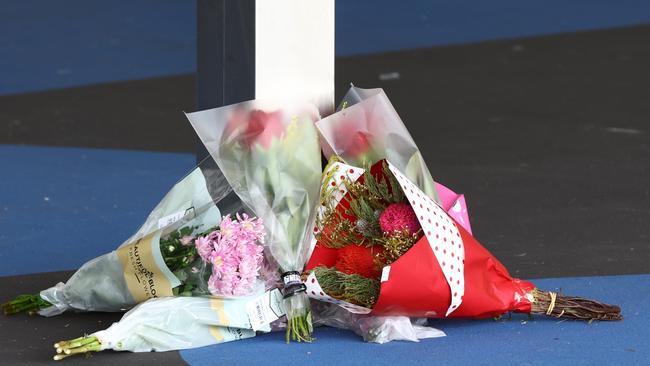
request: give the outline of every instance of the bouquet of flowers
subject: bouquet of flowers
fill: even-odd
[[[175,297],[152,299],[138,305],[125,314],[120,321],[113,324],[107,329],[74,339],[55,343],[54,347],[57,353],[52,358],[57,361],[75,355],[108,350],[137,352],[166,351],[204,346],[253,337],[256,333],[248,322],[245,305],[256,298],[252,297],[230,298],[220,300],[203,297]]]
[[[588,320],[621,320],[620,308],[584,298],[571,297],[537,289],[532,283],[512,278],[506,268],[473,238],[464,197],[434,181],[417,146],[382,90],[351,88],[337,113],[318,121],[318,110],[311,104],[281,105],[256,100],[186,115],[212,156],[173,188],[150,215],[140,230],[117,250],[85,264],[66,284],[60,284],[37,295],[24,295],[2,306],[6,313],[35,312],[48,316],[68,310],[122,311],[139,304],[109,328],[75,339],[55,343],[55,361],[76,354],[110,349],[139,352],[191,348],[255,336],[256,332],[286,329],[286,340],[311,341],[313,323],[354,330],[368,341],[381,343],[397,339],[413,340],[444,335],[441,331],[425,326],[426,318],[461,317],[477,318],[496,317],[511,311]],[[321,132],[321,147],[331,161],[322,173],[317,132]]]
[[[355,166],[366,166],[383,159],[390,161],[437,203],[441,203],[438,190],[419,149],[402,121],[382,89],[363,89],[352,86],[345,96],[339,107],[339,111],[319,121],[317,127],[321,136],[322,150],[326,157],[335,155],[348,164]]]
[[[120,321],[103,330],[74,339],[55,343],[56,354],[53,360],[61,360],[73,355],[107,350],[136,352],[167,351],[199,347],[253,337],[259,332],[268,332],[272,330],[271,323],[283,315],[282,297],[278,290],[263,292],[254,291],[244,296],[178,297],[155,298],[139,304],[124,315]]]
[[[281,269],[283,286],[284,305],[287,315],[287,340],[311,341],[312,325],[309,301],[304,292],[305,287],[300,278],[310,248],[311,233],[308,228],[318,200],[321,171],[321,158],[317,132],[314,123],[319,117],[317,108],[311,103],[291,105],[284,104],[281,109],[277,104],[258,101],[249,101],[230,106],[187,114],[188,118],[207,149],[242,202],[264,221],[267,233],[266,247]]]
[[[284,304],[271,312],[274,316],[263,316],[261,320],[254,317],[260,312],[248,312],[246,320],[234,328],[256,331],[288,310],[287,336],[300,341],[310,341],[311,325],[309,303],[299,276],[306,260],[308,245],[311,239],[307,226],[317,199],[321,172],[319,146],[314,122],[318,115],[312,108],[266,112],[257,102],[246,102],[230,106],[188,114],[189,118],[227,179],[227,183],[257,217],[253,219],[245,214],[237,215],[237,221],[226,215],[221,222],[218,229],[196,236],[175,235],[173,239],[191,249],[192,254],[212,269],[209,276],[204,276],[197,287],[194,281],[183,283],[191,288],[179,290],[179,294],[221,296],[240,296],[244,295],[271,296],[263,290],[276,287],[279,279],[276,260],[284,267]],[[152,321],[151,313],[163,318],[175,314],[174,308],[180,301],[196,304],[196,300],[160,300],[155,301],[155,312],[149,311],[153,306],[148,301],[114,325],[115,329],[125,329],[124,323],[146,325]],[[90,350],[100,350],[122,342],[112,341],[110,335],[123,333],[110,332],[110,327],[106,334],[101,332],[78,340],[57,343],[57,358]],[[237,314],[234,306],[247,307],[252,301],[231,300],[233,314]],[[160,349],[154,344],[148,343],[135,349]],[[260,275],[269,285],[257,290]],[[264,247],[268,250],[267,266],[262,265]],[[202,273],[199,268],[192,266],[190,273]],[[222,321],[219,326],[234,327],[231,323]],[[195,288],[207,288],[208,292],[198,293]],[[225,311],[222,317],[230,318],[230,311]],[[216,134],[216,145],[209,138]]]
[[[208,296],[227,296],[256,295],[251,299],[229,299],[230,307],[219,315],[219,322],[192,322],[192,326],[225,327],[248,331],[224,340],[237,339],[260,330],[265,331],[271,321],[288,312],[287,338],[309,342],[312,329],[308,299],[299,275],[304,265],[311,237],[307,227],[317,199],[321,172],[319,144],[314,123],[319,114],[312,105],[296,109],[270,109],[260,102],[253,101],[189,114],[188,118],[205,144],[227,181],[226,185],[231,188],[258,218],[239,215],[235,221],[226,215],[217,229],[194,237],[177,235],[173,238],[192,249],[194,255],[212,268],[211,274],[200,283],[207,284]],[[191,302],[190,315],[200,311],[208,300],[161,299],[144,303],[106,331],[79,339],[56,343],[57,360],[73,354],[106,349],[135,350],[160,350],[169,349],[151,342],[152,336],[142,337],[149,341],[127,348],[127,342],[119,339],[131,339],[135,336],[131,330],[148,329],[147,325],[177,314],[177,305]],[[260,312],[242,310],[257,303],[259,309],[272,302],[259,300],[264,297],[278,299],[263,290],[277,286],[278,274],[276,261],[282,266],[284,273],[283,305],[267,306],[260,319],[256,317]],[[197,336],[201,333],[187,335],[181,326],[171,326],[164,329],[165,338],[175,334],[181,337]],[[220,340],[213,337],[199,341],[181,344],[183,348]],[[269,285],[256,291],[260,270]],[[270,254],[267,267],[263,266],[263,250],[263,244]],[[187,295],[206,295],[196,292],[192,281]],[[237,325],[223,319],[232,317],[241,321]],[[190,272],[202,272],[194,266]]]
[[[620,320],[620,308],[592,300],[561,295],[536,288],[532,283],[512,278],[504,266],[473,238],[465,219],[442,207],[438,191],[427,183],[427,170],[416,147],[383,91],[352,88],[347,97],[355,103],[320,121],[318,127],[332,157],[324,175],[321,191],[321,204],[314,227],[316,245],[306,269],[308,274],[305,279],[308,296],[336,304],[353,313],[381,315],[403,315],[415,317],[462,317],[479,318],[499,316],[510,311],[592,320]]]
[[[346,165],[334,160],[326,173],[328,188],[323,188],[321,199],[324,205],[316,225],[318,243],[306,268],[310,273],[306,280],[308,295],[318,299],[335,303],[352,312],[380,315],[404,315],[418,317],[466,317],[475,318],[496,317],[510,311],[589,320],[621,320],[620,308],[592,300],[561,295],[536,288],[532,283],[512,278],[504,267],[461,226],[412,182],[389,162],[381,161],[366,169]],[[328,178],[340,174],[340,180]]]
[[[82,311],[124,311],[147,299],[175,295],[211,295],[207,281],[210,277],[211,268],[200,255],[196,242],[205,243],[207,238],[214,240],[215,231],[219,226],[223,215],[243,212],[243,206],[219,170],[211,159],[206,159],[170,190],[149,215],[146,221],[134,235],[123,243],[118,249],[87,262],[64,284],[60,283],[35,295],[23,295],[2,305],[5,315],[23,312],[37,313],[46,316],[53,316],[69,310]]]
[[[381,89],[368,90],[352,87],[343,99],[338,112],[317,122],[317,127],[321,135],[321,145],[323,153],[328,157],[336,153],[345,156],[347,160],[362,164],[374,159],[384,158],[388,155],[400,162],[410,172],[410,176],[422,182],[433,197],[437,198],[446,212],[464,226],[465,230],[471,231],[465,198],[439,183],[434,182],[413,139]],[[436,329],[422,326],[423,318],[411,318],[399,315],[385,316],[351,313],[334,304],[318,301],[314,307],[317,323],[351,330],[360,335],[367,341],[381,343],[393,340],[405,340],[416,341],[421,338],[444,336],[444,333]],[[328,172],[324,177],[322,190],[332,190],[330,178],[336,180],[343,173],[347,174],[343,168],[339,174]],[[314,221],[311,226],[317,234],[318,229]],[[312,251],[316,243],[316,236],[312,242]],[[323,205],[318,210],[322,214]],[[353,263],[356,258],[349,258]]]

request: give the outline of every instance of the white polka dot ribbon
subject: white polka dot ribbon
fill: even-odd
[[[465,255],[464,246],[455,222],[450,218],[448,214],[403,174],[398,171],[389,161],[388,166],[397,179],[416,214],[426,237],[449,285],[451,293],[451,302],[446,314],[446,317],[460,306],[464,292],[464,263]]]
[[[391,171],[395,176],[416,214],[434,255],[440,266],[451,291],[451,303],[446,313],[446,317],[460,306],[464,292],[464,260],[465,256],[464,247],[459,231],[455,223],[446,212],[389,162],[388,165]],[[330,167],[336,174],[329,174],[330,180],[325,183],[338,189],[334,192],[334,198],[337,204],[347,192],[344,180],[356,181],[366,170],[341,163],[335,163]],[[355,314],[367,314],[372,310],[330,297],[321,288],[313,272],[308,277],[306,283],[308,297],[336,304]],[[320,207],[316,215],[321,215],[326,207]],[[315,234],[318,229],[313,225]],[[314,236],[313,245],[317,242]]]
[[[343,181],[354,182],[365,173],[365,169],[355,167],[339,162],[337,162],[330,165],[327,171],[323,174],[324,180],[326,176],[328,181],[323,181],[323,185],[333,188],[333,202],[336,206],[347,193],[347,188]],[[318,229],[316,225],[316,220],[324,214],[326,207],[322,205],[317,208],[317,212],[313,219],[311,226],[314,234],[318,233]],[[315,235],[312,235],[311,247],[310,254],[317,241]]]

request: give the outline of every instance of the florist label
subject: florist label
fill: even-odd
[[[257,331],[258,330],[278,319],[286,313],[283,307],[283,298],[280,290],[274,288],[274,290],[266,292],[261,296],[254,300],[246,304],[246,310],[253,330]]]
[[[184,210],[183,210],[170,215],[168,215],[158,220],[158,229],[162,229],[182,219],[185,215],[186,211]]]
[[[155,235],[151,234],[133,243],[118,249],[117,254],[124,270],[123,274],[128,288],[132,296],[138,303],[152,298],[172,296],[172,287],[170,282],[161,269],[155,262],[153,250],[154,246],[158,248],[159,243],[153,239]]]

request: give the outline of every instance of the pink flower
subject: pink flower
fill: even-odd
[[[223,136],[224,141],[239,141],[246,147],[250,148],[257,144],[261,145],[265,149],[269,148],[274,139],[281,137],[285,129],[283,123],[281,111],[266,112],[262,110],[253,110],[248,113],[240,110],[233,113],[225,129]]]
[[[219,230],[216,231],[211,234],[212,236],[214,234],[215,237],[219,237],[219,240],[228,240],[236,236],[239,230],[239,228],[236,221],[231,220],[230,214],[223,217],[223,218],[220,224]]]
[[[381,228],[384,233],[391,233],[395,231],[408,231],[409,234],[414,234],[420,230],[421,226],[414,211],[410,205],[406,203],[395,203],[388,206],[382,213],[379,218],[379,223]]]
[[[260,278],[264,281],[265,285],[265,289],[268,290],[276,287],[278,282],[280,281],[280,275],[278,266],[274,264],[267,260],[263,260],[260,270]]]
[[[212,273],[208,281],[209,291],[214,295],[246,295],[253,289],[261,270],[263,259],[263,248],[261,244],[265,235],[265,229],[260,220],[243,214],[234,219],[227,215],[223,218],[219,229],[211,233],[207,237],[196,238],[197,250],[203,259],[212,265]]]
[[[335,117],[332,121],[326,123],[331,124],[332,133],[331,138],[338,152],[344,156],[358,158],[372,150],[377,141],[382,139],[386,129],[383,120],[384,116],[378,115],[375,109],[381,109],[381,106],[364,103],[351,106],[344,110],[339,117]]]
[[[239,221],[241,230],[241,234],[246,236],[247,239],[255,241],[264,242],[266,232],[263,223],[262,219],[254,218],[249,217],[245,212],[243,215],[237,214],[237,220]]]
[[[193,239],[193,237],[189,236],[185,236],[180,239],[180,243],[184,246],[187,246],[191,244]]]
[[[350,156],[359,157],[370,149],[372,137],[367,132],[361,131],[356,131],[351,133],[347,132],[338,136],[341,141],[343,151]]]
[[[213,274],[220,275],[234,270],[237,266],[237,258],[226,248],[222,246],[219,246],[212,252],[209,259],[212,266],[212,270]]]
[[[254,110],[250,112],[248,124],[245,132],[243,136],[243,140],[246,145],[250,146],[254,143],[261,144],[265,149],[269,148],[274,138],[279,138],[285,130],[282,121],[282,116],[280,111],[276,111],[268,113],[261,110]]]
[[[214,248],[212,242],[213,241],[206,237],[198,237],[195,241],[195,245],[197,249],[197,251],[200,256],[204,261],[209,262],[209,258]]]

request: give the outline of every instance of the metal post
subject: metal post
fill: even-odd
[[[227,105],[255,98],[255,0],[197,0],[197,69],[196,78],[197,92],[197,106],[199,110]],[[199,142],[197,146],[197,162],[201,161],[208,154],[204,146]]]

